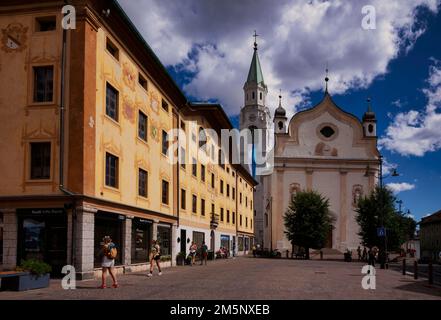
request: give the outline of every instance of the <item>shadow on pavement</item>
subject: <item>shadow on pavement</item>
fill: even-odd
[[[404,280],[399,282],[406,282],[408,283],[397,287],[396,288],[396,289],[406,291],[425,294],[430,295],[436,297],[441,297],[441,288],[431,285],[427,284],[427,281],[422,280],[417,282],[412,281],[412,283],[409,283],[409,281]]]

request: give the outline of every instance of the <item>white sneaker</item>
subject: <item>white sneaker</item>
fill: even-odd
[[[161,276],[162,274],[162,272],[159,272],[158,275]]]
[[[146,276],[151,277],[154,275],[152,273],[147,273],[149,274]]]

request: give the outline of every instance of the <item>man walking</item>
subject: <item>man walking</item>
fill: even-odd
[[[208,252],[208,248],[204,241],[203,240],[200,250],[201,248],[201,265],[203,265],[204,261],[206,266],[207,264]]]

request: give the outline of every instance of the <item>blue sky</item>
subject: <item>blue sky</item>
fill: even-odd
[[[176,1],[145,0],[141,1],[118,0],[129,16],[187,96],[192,100],[221,102],[235,125],[243,97],[242,87],[246,78],[252,55],[252,33],[256,28],[259,35],[259,53],[266,83],[269,87],[269,106],[272,111],[277,105],[278,88],[282,89],[284,105],[290,116],[301,109],[310,107],[319,102],[323,96],[324,70],[327,63],[330,71],[330,92],[337,105],[361,118],[366,108],[366,97],[371,96],[373,108],[377,115],[381,151],[389,164],[397,167],[401,177],[385,179],[385,183],[393,183],[398,198],[403,200],[403,207],[417,219],[441,209],[441,151],[441,25],[440,0],[383,0],[323,1],[280,0],[276,3],[267,0],[243,1],[226,0],[221,2],[196,0]],[[362,19],[361,8],[369,3],[376,9],[376,30],[364,30],[359,26]]]

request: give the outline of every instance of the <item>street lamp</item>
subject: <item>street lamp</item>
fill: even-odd
[[[384,214],[383,210],[384,210],[383,192],[381,192],[380,197],[380,207],[382,212],[381,219],[381,228],[384,233],[383,238],[384,236],[384,246],[385,256],[383,260],[383,257],[380,263],[381,263],[381,269],[385,269],[385,263],[387,267],[387,234],[386,230],[384,226]],[[383,167],[383,157],[381,154],[379,157],[380,162],[379,175],[375,175],[373,176],[379,179],[380,190],[381,189],[382,191],[383,187],[383,180],[384,180],[390,177],[398,177],[399,175],[396,168],[393,169],[391,173],[385,176],[384,176],[382,171]],[[368,165],[366,169],[365,177],[369,176],[371,171],[369,165]]]

